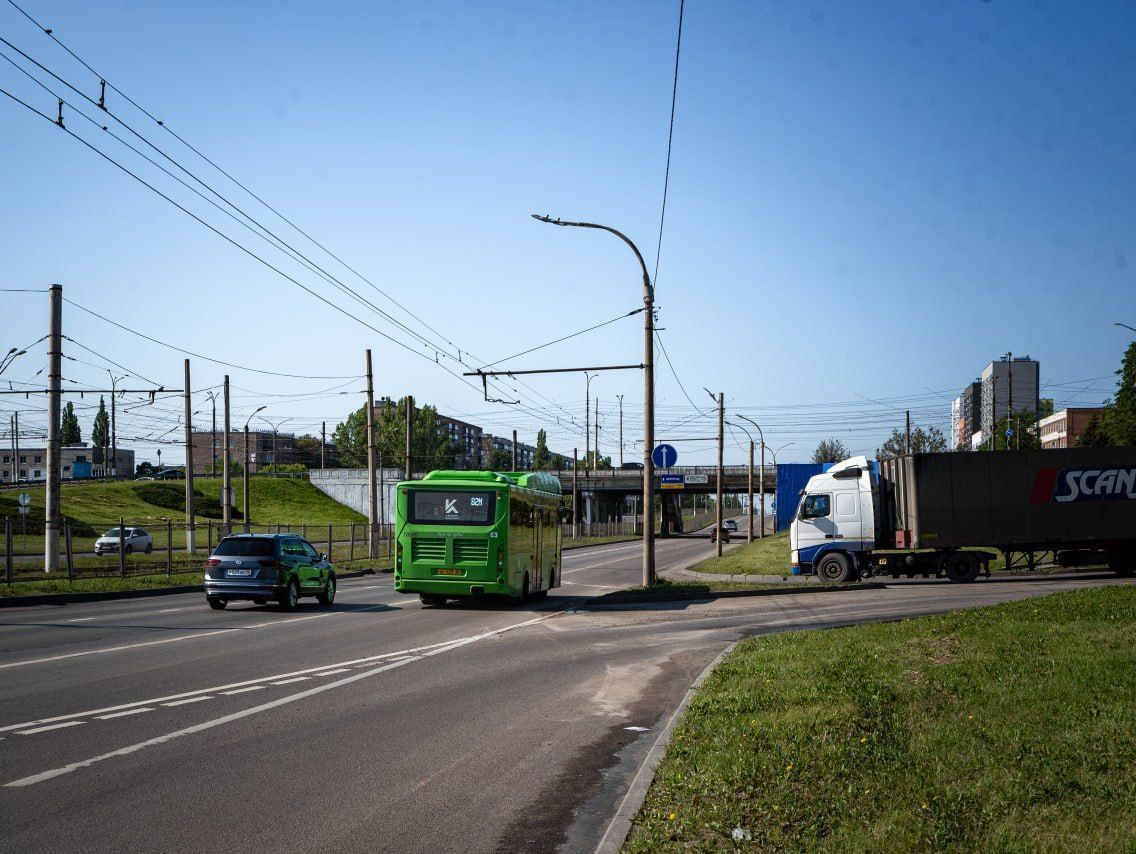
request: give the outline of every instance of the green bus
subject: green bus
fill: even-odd
[[[421,480],[397,484],[396,519],[395,591],[408,594],[417,593],[424,605],[444,605],[447,599],[503,594],[519,604],[529,597],[542,597],[560,584],[562,543],[559,515],[561,485],[557,477],[539,472],[432,471]]]

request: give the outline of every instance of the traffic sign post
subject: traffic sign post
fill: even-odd
[[[21,508],[26,508],[30,506],[30,495],[25,492],[21,492],[18,497],[18,503]]]
[[[677,451],[672,445],[666,444],[660,444],[653,449],[651,457],[652,461],[657,468],[671,468],[677,461]]]

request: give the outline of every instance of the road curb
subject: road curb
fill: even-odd
[[[594,597],[585,601],[588,606],[614,605],[671,601],[705,600],[710,599],[788,595],[821,593],[846,593],[852,590],[872,590],[885,589],[887,585],[881,582],[870,582],[853,585],[811,585],[807,587],[789,587],[777,589],[712,591],[687,591],[681,590],[622,595],[610,594],[605,597]]]
[[[639,770],[636,774],[601,840],[595,850],[597,854],[618,854],[629,834],[635,816],[641,808],[647,793],[654,779],[657,768],[664,755],[675,727],[697,691],[708,676],[737,645],[739,641],[734,641],[717,655],[696,678],[651,748]]]
[[[121,599],[131,599],[190,593],[203,593],[203,584],[194,584],[169,587],[147,588],[117,591],[98,591],[78,593],[48,594],[29,596],[0,597],[0,608],[45,605],[58,605],[83,603]],[[350,579],[376,574],[376,570],[362,570],[346,573],[336,573],[337,579]]]

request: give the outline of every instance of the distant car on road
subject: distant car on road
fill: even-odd
[[[306,540],[295,534],[242,534],[225,537],[218,544],[205,564],[205,594],[211,609],[224,609],[231,600],[250,600],[259,605],[275,601],[285,610],[293,610],[301,597],[314,596],[323,607],[333,605],[336,591],[336,578],[334,566]]]
[[[737,525],[736,520],[732,519],[728,519],[723,521],[723,529],[732,532],[737,532]]]
[[[642,463],[636,462],[625,462],[620,464],[619,468],[622,470],[642,470],[644,467]]]
[[[153,548],[153,541],[151,536],[140,527],[126,527],[123,532],[123,538],[124,554],[142,552],[150,554]],[[117,553],[119,548],[119,536],[120,532],[118,528],[112,528],[96,540],[95,547],[95,554],[99,556],[110,553]]]
[[[172,480],[185,479],[185,473],[176,469],[166,469],[157,473],[156,478],[164,480]]]
[[[731,530],[724,522],[722,526],[722,535],[724,543],[728,543],[730,539]],[[709,537],[711,542],[715,542],[717,538],[718,529],[716,528],[711,528]]]

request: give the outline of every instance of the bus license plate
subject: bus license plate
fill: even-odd
[[[249,577],[252,573],[252,569],[230,569],[226,571],[228,577]]]
[[[461,570],[455,569],[450,569],[442,568],[437,570],[437,574],[444,575],[459,576],[462,574]]]

